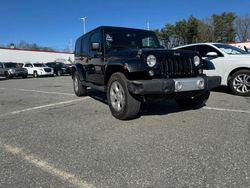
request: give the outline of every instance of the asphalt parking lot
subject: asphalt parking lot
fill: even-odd
[[[119,121],[112,117],[106,102],[106,98],[104,94],[90,90],[90,97],[77,98],[73,93],[71,77],[65,76],[52,78],[0,80],[0,187],[83,187],[87,188],[94,187],[146,187],[150,188],[181,187],[250,187],[250,98],[234,96],[221,89],[212,92],[206,107],[202,109],[186,111],[178,106],[172,101],[161,102],[144,105],[137,120],[125,121]]]

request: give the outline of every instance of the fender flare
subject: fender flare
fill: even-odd
[[[82,81],[86,80],[86,72],[82,64],[78,63],[76,64],[72,67],[72,79],[73,77],[75,72],[77,72],[79,76],[81,82]]]

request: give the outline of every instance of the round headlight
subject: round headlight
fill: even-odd
[[[155,66],[157,61],[155,56],[153,55],[149,55],[147,58],[147,63],[149,67],[151,67]]]
[[[201,61],[199,56],[195,56],[194,58],[194,62],[195,66],[198,66],[199,65]]]

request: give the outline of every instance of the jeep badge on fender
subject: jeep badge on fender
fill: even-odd
[[[199,108],[203,106],[209,97],[210,90],[220,85],[221,78],[217,76],[209,77],[203,74],[203,65],[202,60],[197,52],[180,50],[167,50],[162,48],[154,32],[145,30],[137,29],[104,26],[95,29],[77,39],[75,50],[75,64],[72,70],[72,75],[75,94],[79,96],[87,95],[87,86],[107,93],[108,103],[113,116],[121,120],[126,120],[134,118],[138,115],[140,109],[141,103],[149,98],[174,98],[179,105],[188,108]]]

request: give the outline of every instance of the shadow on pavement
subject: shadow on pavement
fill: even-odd
[[[213,92],[217,92],[222,93],[233,95],[230,90],[227,86],[221,86],[219,87],[218,87],[212,90]]]
[[[151,101],[151,100],[144,103],[142,103],[138,119],[140,116],[159,115],[165,115],[179,112],[193,110],[191,109],[186,109],[182,107],[178,106],[174,100],[163,100]],[[105,93],[90,89],[88,91],[88,96],[107,105],[108,105],[107,97]]]

